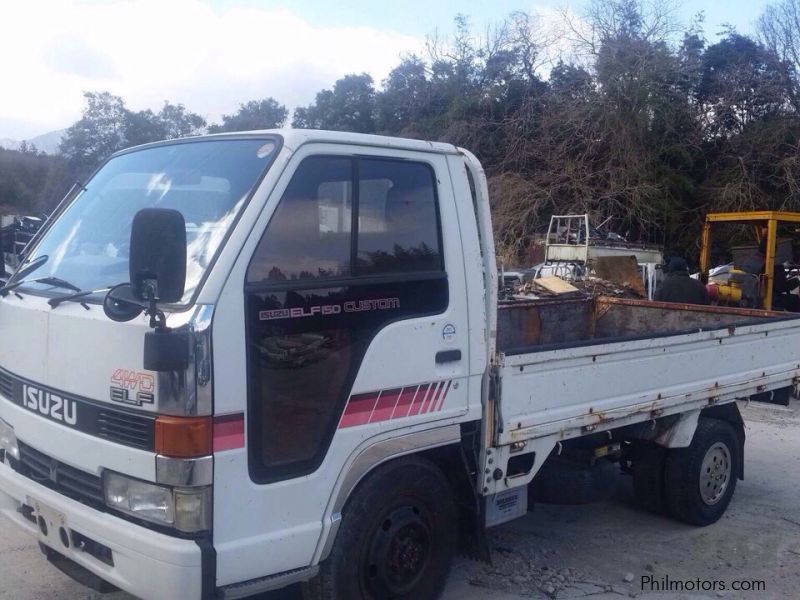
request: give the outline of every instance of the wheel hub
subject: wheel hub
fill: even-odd
[[[701,500],[707,505],[713,505],[720,501],[728,487],[732,471],[731,455],[727,445],[718,441],[709,448],[702,462],[699,483]]]
[[[392,510],[378,525],[368,552],[365,574],[367,588],[377,597],[395,597],[405,595],[412,591],[421,578],[429,563],[432,547],[430,529],[416,507],[404,506]]]

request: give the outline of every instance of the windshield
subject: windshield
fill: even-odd
[[[187,240],[187,264],[184,303],[190,300],[221,245],[238,212],[277,149],[276,140],[262,139],[214,139],[151,147],[117,156],[108,161],[87,184],[84,190],[63,212],[45,233],[24,262],[28,263],[47,255],[47,261],[28,277],[35,279],[57,277],[85,290],[100,290],[129,280],[128,263],[130,234],[133,217],[139,210],[149,207],[171,208],[181,212],[186,222]],[[30,282],[20,289],[43,290],[51,288],[52,284]]]

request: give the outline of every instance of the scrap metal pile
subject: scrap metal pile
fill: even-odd
[[[618,283],[592,276],[586,276],[580,280],[565,282],[571,289],[555,290],[550,288],[547,284],[547,280],[559,278],[549,278],[536,279],[515,285],[511,292],[511,296],[518,299],[545,298],[560,297],[575,295],[604,296],[641,299],[645,296],[628,283]]]
[[[647,296],[636,262],[630,257],[614,257],[596,260],[588,274],[566,278],[555,276],[536,276],[513,283],[506,292],[508,299],[528,299],[562,297],[569,297],[583,295],[641,299]]]

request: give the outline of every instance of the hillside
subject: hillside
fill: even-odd
[[[35,146],[38,151],[50,154],[57,154],[60,142],[66,130],[67,129],[61,129],[48,132],[31,138],[24,141]],[[18,150],[23,140],[17,140],[9,138],[0,138],[0,147],[10,150]]]

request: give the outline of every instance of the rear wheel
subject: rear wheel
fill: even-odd
[[[667,506],[672,517],[690,524],[704,526],[716,522],[726,510],[734,493],[737,475],[740,471],[740,455],[739,440],[733,427],[728,422],[707,418],[700,418],[691,445],[687,448],[672,449],[667,456],[665,476]]]
[[[349,500],[343,512],[341,525],[330,557],[322,564],[319,576],[305,586],[306,597],[334,600],[381,599],[425,599],[437,597],[443,588],[455,550],[458,519],[450,485],[440,470],[428,461],[415,456],[396,460],[380,468],[358,487]]]

